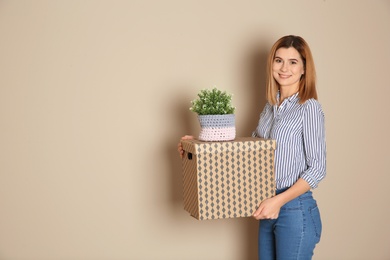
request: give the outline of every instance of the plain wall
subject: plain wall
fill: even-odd
[[[390,2],[386,0],[369,1],[355,0],[208,1],[186,0],[149,1],[1,0],[0,5],[0,260],[90,260],[143,259],[174,260],[253,260],[257,254],[257,222],[250,218],[198,221],[183,210],[181,164],[176,148],[179,138],[185,134],[198,135],[199,128],[196,115],[187,109],[199,90],[216,86],[235,95],[237,136],[249,136],[256,126],[260,112],[265,103],[264,94],[266,56],[272,44],[286,34],[300,35],[309,42],[316,62],[319,98],[325,112],[328,155],[327,177],[314,192],[322,213],[324,230],[322,240],[315,252],[314,260],[389,260],[390,256],[389,193],[389,136]]]

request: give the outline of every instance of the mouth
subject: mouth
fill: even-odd
[[[282,79],[286,79],[290,77],[290,75],[280,74],[279,73],[279,77]]]

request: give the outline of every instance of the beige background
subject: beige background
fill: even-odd
[[[155,259],[168,260],[204,259],[209,260],[256,260],[257,240],[257,222],[249,218],[223,220],[197,221],[184,212],[182,202],[181,163],[176,151],[177,140],[184,134],[198,134],[197,116],[188,110],[189,103],[200,89],[215,86],[234,93],[238,136],[248,136],[255,127],[264,102],[265,60],[272,43],[285,34],[300,34],[310,43],[317,65],[319,96],[325,112],[328,150],[328,176],[314,192],[322,212],[324,228],[322,241],[316,250],[315,260],[390,259],[389,194],[389,135],[390,15],[390,2],[385,0],[371,1],[354,0],[208,1],[185,0],[151,1],[55,1],[1,0],[0,8],[0,259],[75,260]]]

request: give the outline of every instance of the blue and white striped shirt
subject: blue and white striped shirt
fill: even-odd
[[[253,136],[265,138],[275,139],[278,147],[275,151],[275,172],[276,188],[279,189],[290,187],[300,178],[308,182],[311,188],[316,188],[318,184],[326,175],[326,150],[325,137],[324,114],[320,104],[316,99],[309,99],[304,104],[299,104],[298,92],[290,97],[285,99],[280,106],[267,104],[261,114],[257,128],[253,133]]]

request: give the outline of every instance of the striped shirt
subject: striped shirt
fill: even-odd
[[[304,179],[312,188],[316,188],[321,180],[325,177],[326,171],[326,150],[325,137],[324,114],[320,104],[316,99],[309,99],[304,104],[299,104],[298,92],[283,101],[281,106],[266,104],[261,114],[257,128],[252,135],[256,137],[275,139],[278,147],[275,151],[275,172],[276,188],[279,189],[290,187],[300,178]]]

